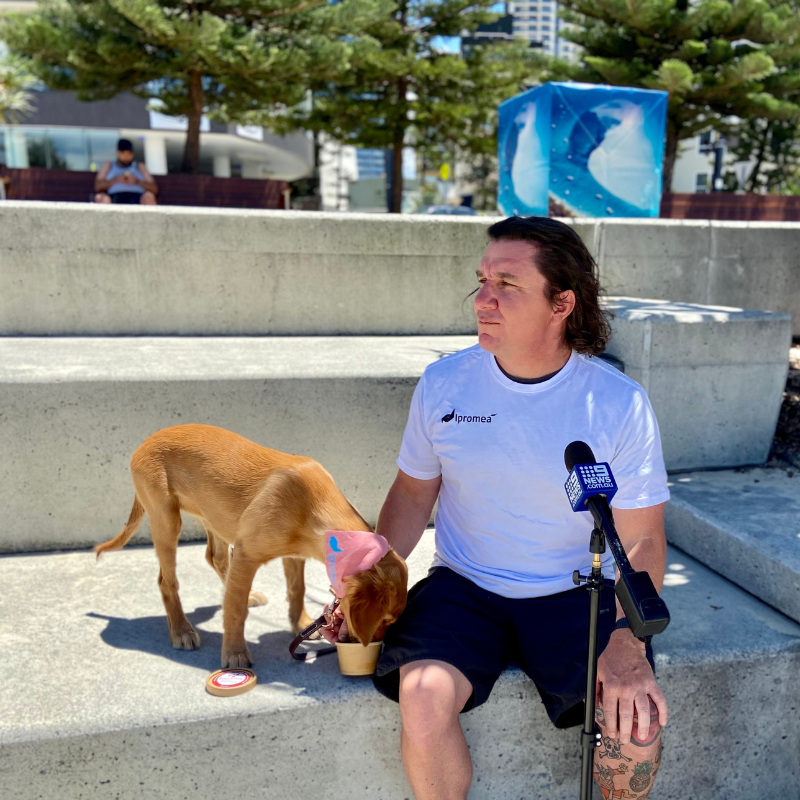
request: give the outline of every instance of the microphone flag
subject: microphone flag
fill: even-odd
[[[589,511],[586,503],[592,496],[603,495],[609,503],[618,489],[608,462],[596,462],[586,464],[575,464],[565,484],[565,490],[571,506],[574,512]]]

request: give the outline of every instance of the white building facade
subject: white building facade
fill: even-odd
[[[553,0],[517,0],[507,4],[508,12],[514,17],[513,30],[515,38],[521,38],[540,44],[544,53],[571,61],[576,60],[578,47],[565,39],[561,38],[560,33],[571,26],[558,18],[559,4]]]

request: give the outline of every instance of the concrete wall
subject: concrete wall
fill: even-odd
[[[688,220],[630,220],[597,221],[594,232],[593,247],[600,269],[602,283],[608,294],[638,297],[654,297],[676,301],[788,312],[792,314],[794,335],[800,335],[800,224]]]
[[[461,334],[475,331],[470,303],[461,300],[476,287],[474,275],[485,243],[486,218],[449,219],[442,217],[252,211],[182,208],[96,207],[91,205],[5,202],[0,207],[0,335],[210,335]],[[800,224],[669,220],[572,220],[574,226],[598,260],[607,294],[788,312],[794,316],[794,333],[800,336]]]
[[[791,344],[791,319],[785,314],[693,304],[611,297],[608,304],[615,316],[612,325],[613,333],[608,352],[624,361],[625,372],[647,390],[661,429],[665,460],[670,471],[763,463],[767,460],[778,420],[788,368],[787,354]]]

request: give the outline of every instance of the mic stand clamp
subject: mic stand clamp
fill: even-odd
[[[573,573],[573,581],[576,586],[585,584],[590,593],[586,695],[584,726],[581,734],[582,756],[581,781],[581,800],[591,800],[594,750],[601,745],[602,736],[595,722],[598,633],[600,593],[605,584],[602,572],[601,554],[605,552],[605,534],[596,526],[591,533],[590,551],[593,555],[591,574],[584,576],[577,569]]]

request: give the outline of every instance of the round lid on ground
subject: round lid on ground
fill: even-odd
[[[211,674],[206,680],[206,690],[210,693],[217,696],[231,696],[244,693],[252,689],[256,685],[257,679],[255,673],[248,669],[239,668],[235,669],[221,669]]]

